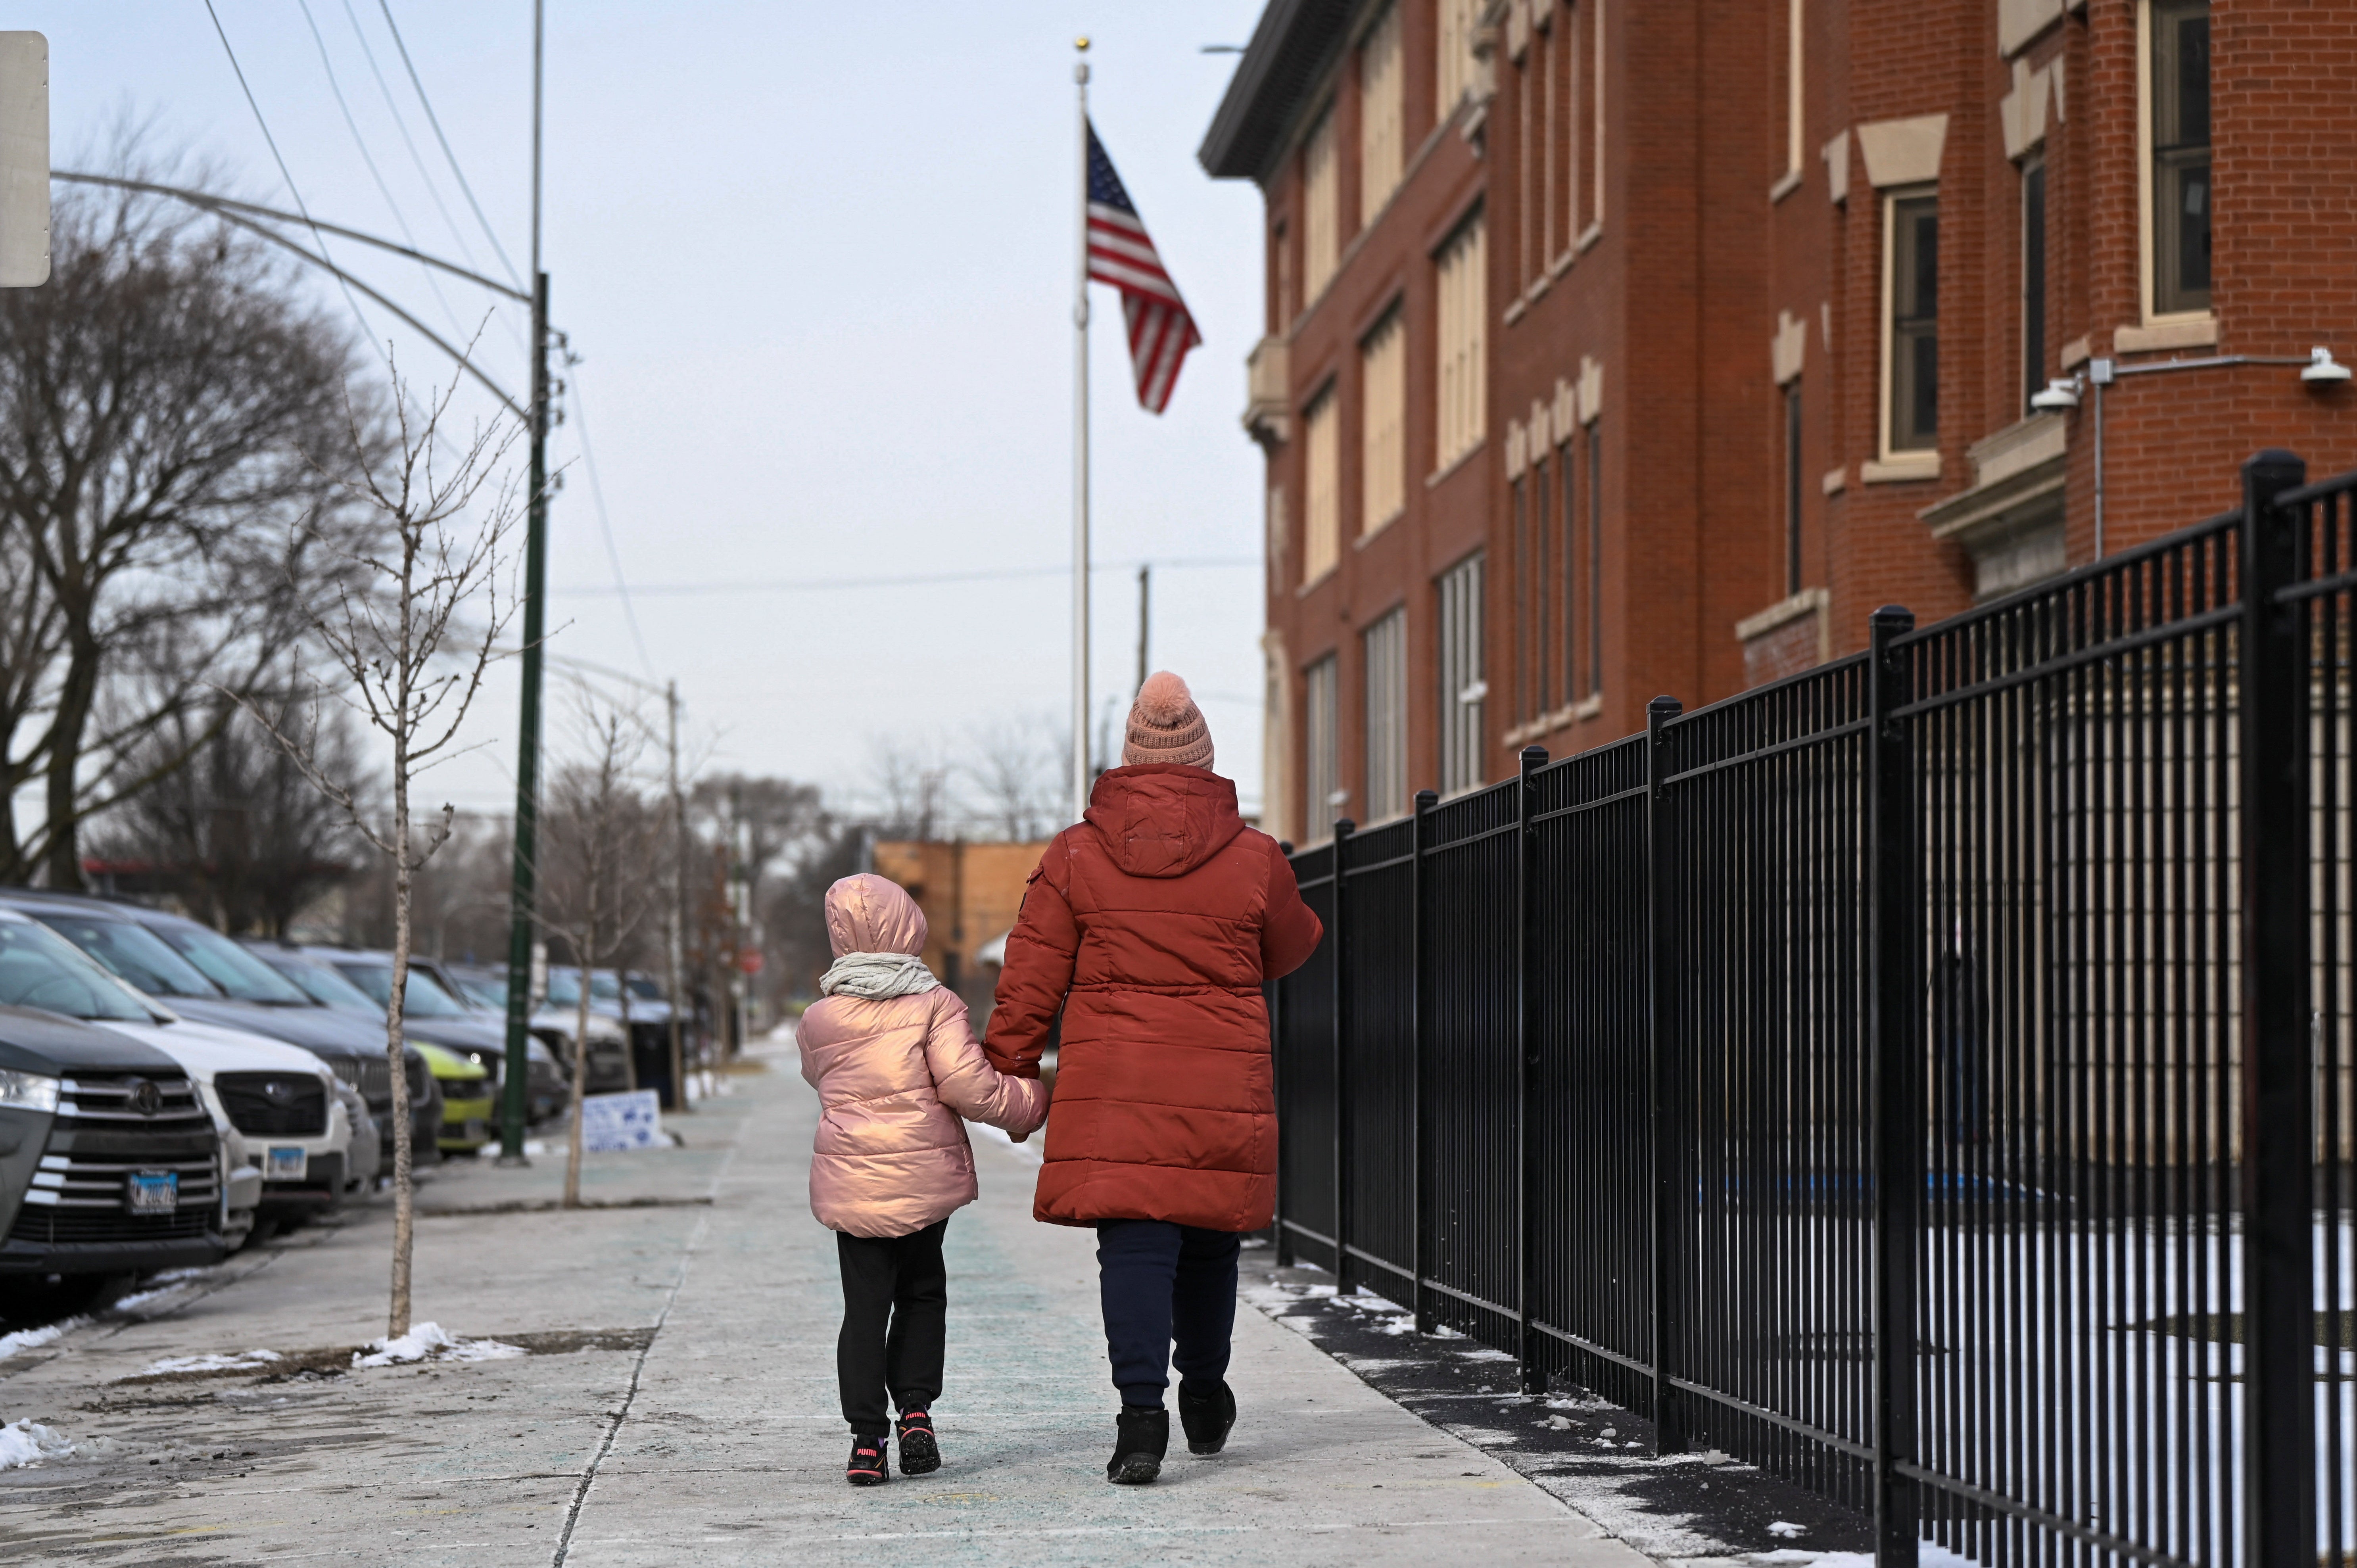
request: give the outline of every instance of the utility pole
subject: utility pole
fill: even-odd
[[[674,830],[674,861],[667,948],[668,969],[667,986],[671,1004],[669,1040],[675,1111],[683,1112],[691,1109],[685,1072],[682,1012],[685,1001],[683,984],[683,946],[685,898],[685,823],[679,774],[678,725],[679,705],[675,680],[666,683],[668,775],[669,793]]]
[[[1090,609],[1088,354],[1089,348],[1088,250],[1089,129],[1087,94],[1090,70],[1085,56],[1090,42],[1085,36],[1075,41],[1081,57],[1074,68],[1079,118],[1077,271],[1074,312],[1074,406],[1072,675],[1072,812],[1075,822],[1085,816],[1092,783],[1088,755]]]
[[[542,265],[543,100],[544,0],[534,0],[531,196],[532,348],[527,529],[522,636],[520,736],[511,890],[511,928],[500,1164],[522,1165],[529,1068],[528,1047],[536,907],[535,890],[546,553],[547,442],[549,424],[549,279]]]
[[[1149,674],[1150,581],[1151,564],[1141,564],[1138,574],[1139,604],[1137,657],[1135,690],[1142,689]]]

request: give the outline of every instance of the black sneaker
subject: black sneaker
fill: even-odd
[[[899,1466],[904,1476],[928,1474],[940,1468],[941,1456],[928,1412],[920,1409],[902,1412],[898,1422]]]
[[[873,1486],[884,1484],[888,1478],[889,1469],[887,1451],[888,1438],[882,1435],[870,1436],[855,1436],[846,1471],[846,1480],[853,1486]]]
[[[1182,1380],[1177,1397],[1179,1418],[1191,1455],[1209,1455],[1220,1453],[1234,1423],[1237,1409],[1233,1394],[1223,1380],[1206,1385],[1195,1385]]]
[[[1116,1449],[1106,1468],[1109,1480],[1121,1485],[1148,1485],[1157,1479],[1168,1444],[1168,1415],[1167,1410],[1124,1405],[1118,1414]]]

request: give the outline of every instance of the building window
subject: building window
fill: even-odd
[[[1405,337],[1403,313],[1396,308],[1361,345],[1362,380],[1362,501],[1361,533],[1372,533],[1397,517],[1405,508]]]
[[[1485,417],[1485,251],[1483,220],[1479,215],[1458,231],[1443,248],[1437,261],[1437,467],[1445,467],[1481,442]]]
[[[1805,156],[1803,102],[1804,72],[1804,0],[1787,0],[1784,111],[1786,135],[1786,169],[1788,177],[1801,172]]]
[[[1606,156],[1606,83],[1605,0],[1587,0],[1589,47],[1592,89],[1589,94],[1592,126],[1590,152],[1592,169],[1588,212],[1590,226],[1600,226],[1604,214],[1604,194],[1607,173]]]
[[[1487,689],[1483,677],[1482,558],[1477,552],[1438,579],[1440,786],[1442,794],[1453,794],[1480,787],[1484,782],[1482,764],[1483,713]]]
[[[1404,166],[1404,72],[1401,5],[1394,3],[1369,33],[1360,51],[1361,91],[1361,209],[1363,221],[1372,220],[1399,184]]]
[[[1339,556],[1339,442],[1337,397],[1330,384],[1308,409],[1304,416],[1306,462],[1302,580],[1305,585],[1318,581],[1336,565]]]
[[[1304,822],[1309,843],[1321,843],[1332,836],[1332,826],[1347,799],[1339,778],[1339,746],[1337,705],[1338,660],[1330,654],[1308,667],[1305,672],[1306,768]]]
[[[1937,286],[1938,277],[1937,198],[1930,193],[1892,195],[1885,203],[1885,247],[1888,360],[1885,451],[1890,454],[1937,449],[1938,391]]]
[[[1786,596],[1798,595],[1802,586],[1802,509],[1803,493],[1802,472],[1802,385],[1797,376],[1784,387],[1784,485]]]
[[[1532,477],[1526,473],[1512,479],[1510,491],[1511,567],[1508,584],[1512,662],[1509,718],[1520,724],[1534,715],[1534,685],[1531,661],[1532,619],[1529,599],[1533,579],[1527,495]]]
[[[1380,618],[1363,635],[1365,768],[1362,807],[1368,822],[1377,822],[1403,814],[1406,810],[1405,616],[1404,607]]]
[[[2150,150],[2147,199],[2149,250],[2150,313],[2157,316],[2204,312],[2211,307],[2211,227],[2212,196],[2210,17],[2207,0],[2150,0],[2147,9],[2147,135]]]
[[[1544,447],[1535,453],[1530,476],[1533,510],[1533,593],[1534,614],[1531,659],[1536,683],[1534,717],[1545,714],[1552,706],[1550,638],[1554,623],[1553,585],[1549,547],[1549,489],[1547,462]]]
[[[1300,306],[1295,287],[1295,257],[1286,226],[1280,224],[1273,231],[1273,247],[1276,261],[1276,281],[1277,317],[1273,330],[1279,332],[1286,330]]]
[[[1436,38],[1437,118],[1446,123],[1472,84],[1475,64],[1472,43],[1483,0],[1438,0],[1436,11]]]
[[[1340,187],[1335,145],[1334,114],[1329,107],[1308,139],[1303,156],[1304,182],[1304,254],[1303,266],[1305,300],[1315,303],[1329,281],[1337,266],[1340,242]]]
[[[1604,688],[1602,612],[1603,604],[1602,561],[1603,446],[1599,419],[1588,424],[1587,441],[1587,524],[1588,553],[1587,590],[1588,694],[1599,697]]]
[[[1559,490],[1557,510],[1561,524],[1561,576],[1564,696],[1568,702],[1579,695],[1577,633],[1582,617],[1578,611],[1580,578],[1578,561],[1573,435],[1567,432],[1555,455],[1556,481]]]
[[[2033,159],[2023,167],[2021,177],[2022,320],[2023,394],[2025,402],[2044,389],[2046,382],[2047,285],[2046,280],[2046,171],[2042,159]]]

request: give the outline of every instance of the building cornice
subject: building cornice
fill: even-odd
[[[1292,124],[1308,95],[1315,90],[1334,53],[1344,43],[1360,0],[1270,0],[1198,151],[1199,162],[1213,178],[1250,178],[1263,183],[1278,160]]]

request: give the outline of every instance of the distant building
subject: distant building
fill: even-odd
[[[900,885],[917,901],[928,923],[928,942],[922,957],[936,977],[967,1001],[978,1032],[986,1022],[998,970],[983,961],[983,950],[1014,927],[1028,881],[1048,846],[1046,843],[971,843],[960,841],[878,841],[873,847],[873,870]]]
[[[1638,729],[1654,694],[1702,703],[1857,649],[1878,604],[1937,618],[2205,516],[2234,499],[2237,464],[2259,446],[2292,446],[2318,475],[2357,465],[2357,393],[2304,370],[2315,347],[2357,360],[2357,274],[2346,249],[2357,197],[2357,125],[2324,87],[2357,61],[2357,6],[2255,0],[1272,0],[1200,151],[1211,175],[1255,180],[1265,196],[1265,335],[1249,358],[1246,427],[1266,452],[1267,828],[1302,843],[1404,812],[1419,787],[1453,793],[1503,776],[1524,744],[1577,751]]]

